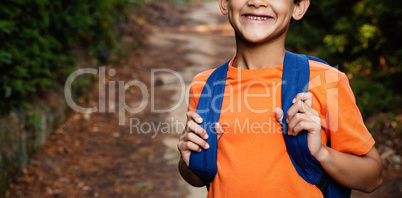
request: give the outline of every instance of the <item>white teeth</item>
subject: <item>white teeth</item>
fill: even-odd
[[[246,17],[252,20],[266,20],[269,18],[267,17],[258,17],[252,16],[248,16]]]

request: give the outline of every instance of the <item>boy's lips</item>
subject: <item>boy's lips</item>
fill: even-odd
[[[249,20],[254,21],[258,21],[262,22],[267,21],[272,19],[274,18],[268,15],[264,15],[254,14],[246,13],[248,14],[244,14],[241,16]]]

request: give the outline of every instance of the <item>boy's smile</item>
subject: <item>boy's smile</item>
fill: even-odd
[[[266,15],[262,15],[248,14],[244,14],[241,16],[249,20],[250,22],[255,23],[263,23],[269,20],[273,20],[273,17]]]
[[[253,43],[258,43],[271,42],[277,40],[284,41],[288,27],[294,11],[297,4],[294,4],[294,0],[219,0],[222,12],[224,14],[228,15],[229,20],[236,33],[236,35],[246,42]]]

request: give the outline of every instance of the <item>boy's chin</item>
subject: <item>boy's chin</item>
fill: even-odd
[[[242,40],[247,43],[253,44],[257,44],[264,43],[267,39],[267,37],[260,36],[256,35],[250,35],[249,36],[245,36],[241,37],[243,38]]]

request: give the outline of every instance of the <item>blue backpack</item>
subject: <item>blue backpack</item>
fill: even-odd
[[[305,181],[318,187],[322,192],[324,197],[333,198],[341,198],[350,197],[351,190],[339,185],[326,174],[320,164],[311,154],[308,148],[307,141],[307,131],[302,131],[296,136],[290,136],[286,133],[288,126],[286,122],[286,113],[291,106],[293,98],[299,93],[308,91],[308,86],[310,73],[309,60],[313,60],[327,64],[326,62],[318,58],[304,55],[299,55],[286,51],[283,67],[282,88],[282,108],[284,112],[284,116],[282,122],[282,127],[283,135],[289,156],[297,172]],[[203,122],[199,125],[207,131],[209,137],[206,141],[210,145],[209,149],[191,153],[189,167],[192,172],[204,180],[208,189],[210,182],[212,182],[217,172],[217,134],[214,127],[219,120],[228,68],[229,60],[214,71],[207,80],[199,100],[196,112],[203,118]]]

